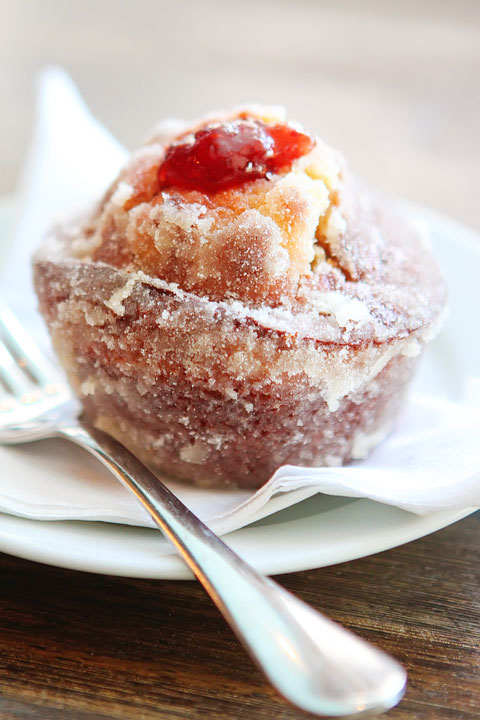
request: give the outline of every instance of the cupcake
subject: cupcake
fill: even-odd
[[[96,426],[114,436],[150,466],[164,474],[201,485],[258,488],[283,464],[310,466],[336,465],[365,457],[392,429],[424,346],[439,330],[447,293],[442,276],[425,242],[400,214],[392,202],[351,175],[341,155],[291,121],[278,108],[249,107],[210,116],[190,124],[171,121],[159,126],[146,144],[134,154],[99,204],[90,212],[53,230],[34,260],[35,288],[59,359],[87,417]]]

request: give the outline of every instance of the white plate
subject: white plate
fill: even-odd
[[[353,500],[322,496],[316,496],[226,536],[227,542],[252,565],[264,573],[273,574],[320,567],[361,557],[397,546],[423,536],[448,525],[474,511],[468,510],[436,513],[426,517],[419,517],[395,508],[365,500]],[[0,550],[21,557],[68,568],[133,577],[164,578],[191,578],[190,572],[176,555],[159,555],[157,530],[92,522],[40,522],[0,513]],[[479,355],[478,338],[471,330],[471,307],[480,307],[480,286],[477,279],[480,266],[480,237],[471,230],[429,211],[415,208],[415,215],[429,227],[435,251],[447,274],[450,290],[451,318],[441,336],[431,347],[417,381],[417,388],[427,392],[440,392],[454,399],[460,398],[464,376],[479,374]],[[0,204],[0,248],[5,237],[12,214],[11,202],[5,201]]]

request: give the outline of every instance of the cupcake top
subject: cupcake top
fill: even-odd
[[[284,112],[279,108],[249,107],[212,115],[191,124],[172,121],[160,125],[147,143],[135,152],[94,212],[77,224],[61,229],[62,247],[71,259],[106,265],[144,276],[206,300],[248,309],[251,317],[269,325],[288,324],[296,331],[325,341],[350,343],[383,342],[425,327],[440,315],[445,301],[445,285],[420,235],[399,216],[391,203],[352,177],[341,155],[294,123],[286,121]]]

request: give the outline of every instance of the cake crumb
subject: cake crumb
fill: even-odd
[[[128,279],[124,286],[115,290],[108,300],[104,300],[104,304],[118,316],[123,317],[125,313],[125,308],[122,302],[129,297],[137,282],[136,276],[135,276]]]

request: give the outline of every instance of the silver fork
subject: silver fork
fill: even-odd
[[[395,660],[320,614],[274,582],[258,573],[248,565],[181,503],[179,499],[133,455],[115,440],[78,417],[75,401],[60,374],[43,355],[9,309],[0,302],[0,444],[17,444],[54,437],[67,439],[90,452],[139,500],[197,577],[247,650],[275,688],[293,704],[313,714],[334,717],[349,717],[382,712],[395,705],[403,695],[406,679],[406,672]]]

